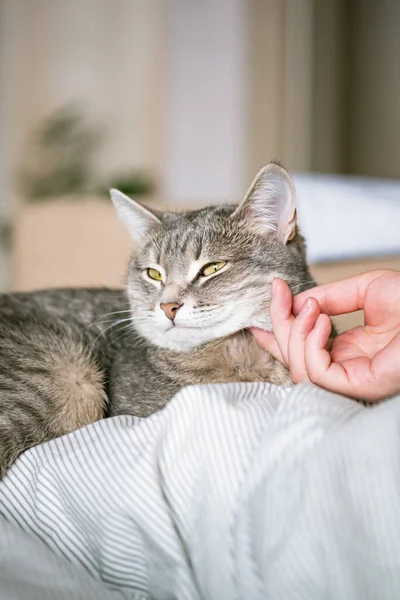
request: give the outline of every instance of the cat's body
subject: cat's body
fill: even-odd
[[[285,277],[295,293],[314,285],[306,264],[303,240],[296,230],[291,184],[287,175],[278,165],[270,165],[255,182],[242,205],[209,208],[191,213],[155,215],[119,195],[114,199],[117,209],[135,238],[137,250],[130,264],[126,291],[100,290],[52,290],[23,294],[0,295],[0,478],[24,449],[71,431],[105,416],[131,414],[144,417],[162,408],[179,389],[188,384],[241,381],[265,381],[285,385],[292,383],[288,371],[267,353],[258,347],[246,328],[254,325],[269,328],[270,284],[274,276]],[[272,219],[271,193],[275,201],[284,195],[284,203],[276,209],[279,217],[277,227],[263,228],[263,219]],[[267,193],[268,209],[263,215],[258,203],[262,201],[260,191]],[[290,209],[282,221],[288,204]]]

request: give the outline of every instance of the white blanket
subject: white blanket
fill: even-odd
[[[0,600],[95,599],[122,598],[239,600],[400,599],[400,397],[370,408],[306,385],[284,390],[263,384],[234,384],[185,388],[163,411],[146,420],[123,417],[106,420],[26,452],[0,485]]]

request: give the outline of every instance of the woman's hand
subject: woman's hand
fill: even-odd
[[[362,400],[377,401],[400,392],[400,272],[384,270],[369,272],[341,281],[319,286],[293,297],[286,283],[278,278],[273,281],[270,310],[274,333],[252,328],[251,332],[259,344],[289,368],[294,383],[309,381],[329,390]],[[364,310],[364,326],[351,329],[330,340],[331,326],[330,316],[352,312],[360,309]]]

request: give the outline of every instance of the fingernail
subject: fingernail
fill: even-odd
[[[312,308],[312,304],[313,304],[311,299],[309,298],[308,298],[305,303],[301,311],[304,314],[306,314],[310,312]]]
[[[275,277],[272,281],[271,288],[272,290],[272,294],[275,294],[277,290],[277,288],[278,282],[276,278]]]

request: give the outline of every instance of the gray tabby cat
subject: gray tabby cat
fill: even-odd
[[[240,206],[225,205],[179,214],[151,212],[114,189],[111,194],[118,214],[129,230],[136,249],[128,270],[126,291],[99,289],[51,290],[0,295],[0,478],[24,449],[69,432],[107,416],[129,413],[144,417],[162,408],[179,389],[188,384],[242,381],[263,381],[286,385],[292,383],[287,370],[256,344],[246,328],[256,326],[267,329],[271,327],[269,315],[270,285],[274,276],[284,277],[295,293],[314,285],[306,263],[304,240],[297,231],[294,188],[288,173],[277,164],[272,163],[261,169]]]

